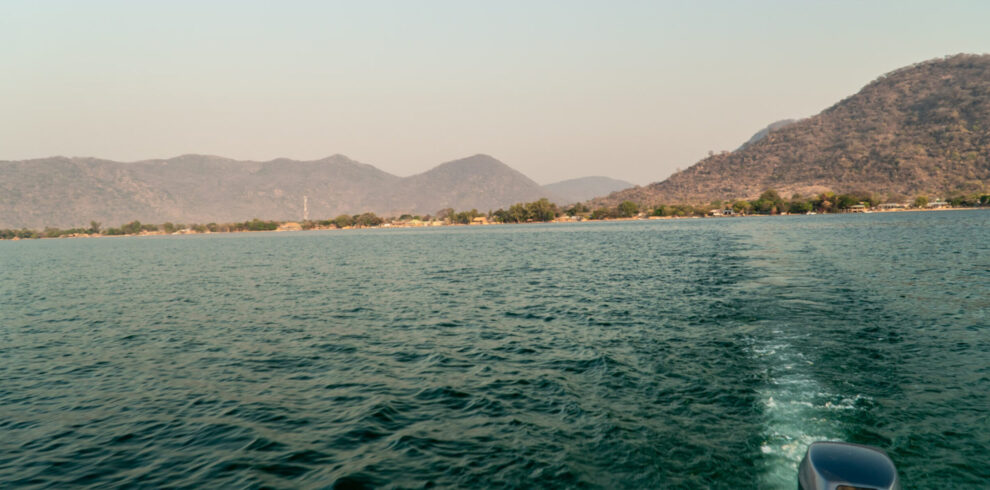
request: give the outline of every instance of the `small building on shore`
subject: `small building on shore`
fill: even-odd
[[[877,209],[883,211],[889,211],[902,209],[906,209],[910,206],[905,203],[885,203],[877,205]]]

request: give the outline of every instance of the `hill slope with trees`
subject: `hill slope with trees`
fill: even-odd
[[[779,127],[736,151],[713,155],[661,182],[622,191],[591,201],[592,206],[613,206],[627,199],[651,206],[662,203],[705,203],[715,200],[754,199],[767,189],[775,189],[783,195],[799,194],[809,195],[826,191],[875,193],[886,199],[909,199],[919,194],[942,195],[952,192],[986,192],[990,171],[990,55],[956,55],[911,65],[883,75],[856,93],[815,116]]]

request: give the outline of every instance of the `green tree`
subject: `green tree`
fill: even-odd
[[[279,223],[272,221],[263,221],[255,218],[250,221],[244,223],[244,228],[249,231],[270,231],[278,229]]]
[[[735,213],[740,214],[749,214],[752,210],[752,206],[750,202],[743,200],[737,200],[732,204],[732,208]]]
[[[814,208],[822,212],[832,212],[835,206],[836,198],[835,192],[827,191],[818,195],[812,202]]]
[[[343,228],[353,226],[354,222],[352,217],[345,214],[343,214],[338,216],[332,220],[334,225],[338,228]]]
[[[590,208],[586,205],[582,203],[577,203],[572,206],[565,211],[566,214],[570,216],[575,216],[584,213],[590,212]]]
[[[529,214],[527,210],[525,205],[521,203],[517,203],[512,205],[511,205],[508,211],[507,222],[514,223],[523,223],[529,221]]]
[[[452,223],[465,224],[470,224],[474,218],[481,216],[481,215],[475,208],[469,211],[465,211],[457,213],[453,213],[450,218]]]
[[[839,209],[848,209],[855,205],[860,203],[859,197],[851,194],[842,194],[836,197],[836,207]]]
[[[618,215],[621,217],[633,217],[639,213],[639,206],[634,202],[627,200],[618,205]]]
[[[526,204],[526,208],[528,219],[535,221],[545,222],[554,220],[557,216],[559,214],[557,206],[544,197],[536,201]]]
[[[374,213],[368,212],[357,216],[354,220],[355,225],[364,227],[368,227],[381,225],[385,221]]]
[[[136,220],[129,223],[122,225],[120,228],[123,234],[136,234],[142,231],[142,226],[140,222]]]
[[[787,207],[789,213],[793,213],[798,214],[807,213],[813,209],[812,203],[808,200],[802,198],[799,194],[792,195],[792,197]]]
[[[971,207],[979,205],[979,196],[973,195],[957,194],[959,195],[953,195],[946,199],[952,207]]]
[[[801,201],[792,201],[789,206],[789,212],[791,213],[802,214],[810,212],[813,210],[813,206],[810,201],[803,200]]]
[[[495,211],[491,214],[493,220],[497,222],[506,223],[510,222],[509,219],[509,212],[499,207],[499,209]]]
[[[436,219],[443,221],[450,219],[455,212],[453,208],[444,208],[436,213]]]
[[[693,206],[684,204],[679,204],[670,207],[670,211],[671,215],[680,217],[691,216],[703,216],[706,214],[706,210],[703,208],[694,208]]]
[[[608,208],[602,207],[603,208],[598,208],[593,211],[590,216],[590,219],[597,220],[609,218],[613,218],[617,216],[616,210]]]
[[[774,214],[778,213],[785,208],[783,200],[777,191],[771,189],[763,192],[757,200],[752,203],[753,210],[758,213],[763,214]]]
[[[929,199],[925,196],[918,196],[914,201],[914,207],[921,208],[926,208],[929,203]]]

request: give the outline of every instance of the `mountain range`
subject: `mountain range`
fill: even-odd
[[[609,206],[628,200],[647,205],[666,203],[707,203],[714,200],[751,199],[772,188],[784,195],[798,193],[806,196],[827,190],[838,192],[871,192],[883,198],[902,200],[921,194],[936,196],[954,192],[987,192],[990,175],[990,55],[961,54],[919,63],[882,75],[855,94],[812,117],[796,121],[781,121],[767,128],[737,150],[712,155],[660,182],[621,191],[591,201],[591,206]]]
[[[111,226],[129,221],[198,223],[244,221],[252,218],[294,220],[303,218],[304,199],[308,200],[308,215],[315,219],[372,211],[381,215],[434,214],[445,208],[489,210],[546,197],[559,204],[588,200],[591,206],[613,206],[627,199],[650,206],[662,203],[706,203],[714,200],[751,199],[772,188],[784,195],[809,195],[828,190],[836,192],[870,192],[887,199],[906,199],[921,194],[937,196],[953,192],[987,192],[990,175],[990,55],[956,55],[914,64],[880,76],[855,94],[807,119],[778,121],[761,130],[736,150],[714,154],[663,181],[640,187],[602,177],[575,179],[542,186],[500,161],[482,154],[445,163],[418,175],[400,177],[340,155],[313,161],[279,159],[263,162],[234,160],[208,155],[186,155],[169,159],[124,163],[92,158],[57,157],[20,161],[0,161],[0,228],[80,227],[94,220]]]
[[[602,187],[587,184],[580,199],[562,197],[494,158],[480,154],[439,165],[429,171],[403,178],[339,155],[313,161],[278,159],[264,162],[240,161],[209,155],[186,155],[169,159],[125,163],[99,159],[57,157],[20,161],[0,161],[0,228],[82,227],[93,219],[111,227],[134,219],[149,223],[177,222],[186,223],[231,222],[253,219],[297,220],[303,218],[305,198],[310,218],[319,219],[371,211],[388,217],[404,214],[434,214],[443,209],[487,211],[545,197],[562,204],[614,191],[614,181],[601,181]],[[557,186],[567,193],[571,186]]]

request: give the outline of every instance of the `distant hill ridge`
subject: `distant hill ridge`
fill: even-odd
[[[793,124],[797,120],[791,119],[785,119],[783,120],[777,121],[760,130],[738,148],[737,151],[745,148],[763,139],[772,132]]]
[[[632,183],[625,181],[602,176],[590,176],[580,178],[570,179],[550,184],[543,186],[551,193],[558,196],[567,204],[581,202],[599,196],[607,195],[612,192],[633,187]]]
[[[240,161],[209,155],[185,155],[169,159],[124,163],[92,158],[56,157],[22,161],[0,161],[0,228],[81,226],[95,220],[111,226],[133,220],[154,223],[170,222],[195,223],[243,221],[253,218],[286,220],[303,218],[303,196],[307,196],[309,216],[316,219],[371,211],[388,217],[403,214],[433,214],[444,208],[489,210],[546,197],[560,201],[556,196],[516,170],[490,156],[481,154],[443,164],[424,173],[402,178],[340,155],[312,161],[278,159],[264,162]]]
[[[784,194],[798,193],[806,195],[827,190],[838,192],[871,191],[888,198],[909,197],[920,194],[938,195],[953,191],[986,191],[990,170],[990,55],[969,55],[963,54],[922,62],[887,73],[852,95],[815,116],[775,128],[734,152],[713,155],[663,181],[615,193],[593,201],[591,205],[614,205],[627,199],[650,205],[662,203],[705,203],[719,199],[753,199],[766,189],[775,189]]]

